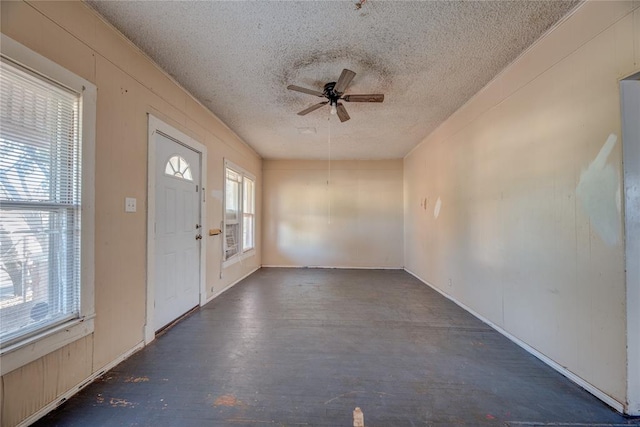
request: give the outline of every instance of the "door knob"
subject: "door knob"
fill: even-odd
[[[195,237],[196,240],[200,240],[202,239],[202,235],[201,234],[197,234]]]

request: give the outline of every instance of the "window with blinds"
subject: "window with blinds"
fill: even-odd
[[[4,58],[0,71],[0,345],[4,347],[80,316],[81,170],[81,96]]]
[[[241,168],[229,161],[225,161],[225,187],[224,204],[225,208],[224,227],[224,260],[230,263],[235,260],[240,259],[241,255],[255,248],[255,179]]]

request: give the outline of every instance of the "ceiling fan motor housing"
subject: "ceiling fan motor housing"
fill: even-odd
[[[324,88],[323,95],[330,101],[330,105],[337,105],[337,103],[341,95],[341,93],[337,92],[334,90],[336,83],[337,82],[330,82],[326,84],[325,83]]]

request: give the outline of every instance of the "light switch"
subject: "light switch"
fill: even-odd
[[[126,199],[125,197],[125,212],[136,212],[136,202],[137,202],[136,198],[131,198],[127,197]]]

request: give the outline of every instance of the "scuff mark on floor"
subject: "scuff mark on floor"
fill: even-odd
[[[132,408],[136,406],[136,404],[125,399],[117,398],[110,398],[109,403],[112,407],[125,407]]]
[[[117,374],[111,373],[107,373],[99,377],[94,381],[97,382],[103,382],[108,383],[112,381],[117,379]]]
[[[221,395],[214,401],[213,406],[219,406],[234,407],[243,405],[243,402],[237,399],[235,396],[231,395]]]
[[[131,376],[126,378],[125,378],[124,382],[126,383],[130,383],[130,382],[134,383],[147,382],[149,381],[149,378],[145,376],[139,377],[135,377]]]
[[[240,423],[244,424],[248,423],[265,424],[277,424],[282,427],[291,426],[309,426],[310,424],[302,422],[290,422],[282,423],[272,420],[266,421],[268,420],[260,420],[240,418],[233,418],[231,419],[227,419],[224,421],[231,423]]]
[[[358,394],[375,394],[379,396],[379,397],[386,396],[394,396],[394,394],[382,392],[373,391],[371,392],[360,390],[362,391],[350,391],[337,396],[332,398],[325,402],[323,403],[326,405],[338,399],[345,397],[354,397]]]

